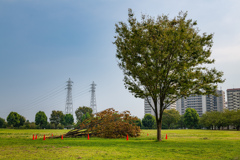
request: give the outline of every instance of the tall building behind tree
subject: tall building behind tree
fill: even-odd
[[[208,111],[223,111],[225,108],[225,92],[221,90],[218,90],[216,91],[218,96],[210,95],[193,95],[186,98],[182,98],[178,100],[176,104],[177,104],[176,108],[182,116],[184,114],[187,108],[194,108],[201,117],[202,115],[202,114]]]
[[[227,93],[228,109],[231,110],[236,110],[240,109],[240,88],[236,88],[232,89],[227,89]]]
[[[151,97],[147,97],[149,98],[145,98],[144,101],[144,115],[149,114],[153,115],[154,117],[155,115],[155,114],[149,103],[151,103],[152,106],[154,106],[153,103],[153,101]],[[176,109],[176,103],[171,104],[168,108],[167,106],[167,110],[172,109]],[[158,102],[158,111],[160,106]]]

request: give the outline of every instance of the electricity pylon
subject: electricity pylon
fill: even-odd
[[[65,114],[72,114],[73,116],[73,109],[72,94],[72,85],[73,81],[71,81],[70,77],[68,81],[67,80],[67,85],[65,86],[68,86],[64,89],[67,89],[66,106],[65,104]]]
[[[97,113],[96,97],[95,91],[96,87],[96,85],[93,80],[93,83],[91,84],[91,88],[90,92],[91,90],[91,95],[90,108],[92,108],[93,112],[93,114]]]

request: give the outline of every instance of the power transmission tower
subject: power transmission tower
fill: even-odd
[[[67,89],[66,106],[65,104],[65,114],[72,114],[73,116],[73,109],[72,94],[72,85],[73,81],[71,81],[70,77],[68,81],[67,80],[67,85],[65,86],[68,86],[64,89]]]
[[[93,114],[97,113],[96,97],[95,93],[96,85],[93,80],[93,83],[91,84],[91,88],[90,92],[91,90],[91,95],[90,108],[92,108],[93,112]]]

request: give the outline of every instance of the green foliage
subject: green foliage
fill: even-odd
[[[47,123],[47,117],[45,113],[46,112],[40,111],[36,113],[35,118],[35,122],[37,126],[38,124],[41,128],[46,127]]]
[[[223,112],[219,112],[215,111],[207,112],[205,114],[204,113],[200,119],[200,124],[204,127],[214,129],[220,129],[222,127],[223,130],[223,127],[227,127],[229,130],[229,126],[235,126],[235,127],[238,131],[240,128],[240,110],[234,110],[228,111],[230,110],[224,110]]]
[[[58,124],[57,127],[57,129],[64,129],[64,125],[60,124]]]
[[[226,109],[223,111],[223,115],[225,118],[225,126],[229,127],[227,126],[232,125],[233,125],[233,123],[232,118],[235,113],[233,113],[237,111],[233,110],[229,111],[230,110]]]
[[[20,126],[20,122],[21,115],[20,115],[16,112],[10,112],[10,113],[7,118],[8,125],[12,125],[14,127],[19,127]],[[22,122],[23,120],[24,119],[21,120]]]
[[[88,111],[85,116],[87,116],[84,118],[88,119],[92,117],[90,115]]]
[[[141,119],[138,118],[136,121],[133,122],[137,125],[135,126],[139,126],[141,128],[142,127],[142,123]]]
[[[20,115],[20,122],[19,126],[23,126],[24,125],[26,121],[25,117],[24,117]]]
[[[220,78],[223,76],[223,72],[218,72],[215,68],[210,69],[204,65],[214,63],[214,58],[210,60],[213,34],[208,35],[204,32],[201,36],[196,26],[197,22],[187,18],[187,13],[180,12],[178,16],[170,20],[166,15],[159,16],[155,19],[149,16],[142,15],[142,21],[140,22],[135,18],[131,9],[129,9],[128,16],[128,24],[121,22],[115,25],[116,34],[114,43],[117,48],[118,65],[123,70],[125,87],[136,97],[145,98],[151,97],[154,105],[150,104],[155,113],[158,130],[158,140],[161,141],[161,136],[160,136],[162,121],[162,115],[165,109],[171,104],[175,102],[180,98],[190,96],[191,94],[206,95],[216,95],[215,91],[218,83],[225,82]],[[156,107],[159,102],[160,108]]]
[[[232,122],[233,124],[236,128],[238,131],[240,128],[240,110],[236,110],[238,111],[233,112],[233,115],[231,119],[232,119]]]
[[[66,114],[64,117],[65,121],[65,125],[72,125],[74,123],[74,119],[72,114]]]
[[[83,122],[86,118],[85,114],[84,113],[81,117],[81,122]]]
[[[163,114],[163,126],[164,124],[169,128],[167,129],[174,128],[174,125],[177,125],[178,120],[179,122],[180,116],[180,115],[178,111],[174,109],[169,109],[171,110],[166,110]]]
[[[187,127],[192,129],[194,128],[198,128],[199,118],[199,116],[196,110],[192,108],[187,108],[184,114],[184,123],[185,123]]]
[[[146,129],[153,129],[157,127],[155,127],[156,125],[155,126],[156,122],[155,117],[150,114],[145,114],[144,118],[142,120],[143,127]]]
[[[57,111],[53,110],[49,119],[50,119],[50,123],[55,125],[54,126],[54,127],[58,127],[56,126],[60,123],[63,124],[65,123],[64,120],[64,115],[62,111]],[[53,127],[53,126],[54,125],[50,126]]]
[[[77,121],[83,122],[83,120],[85,120],[87,112],[90,116],[91,118],[92,116],[92,112],[93,112],[92,108],[84,106],[83,107],[79,107],[75,112],[77,119]],[[83,119],[82,116],[85,115],[85,116]]]
[[[177,128],[182,128],[180,129],[186,128],[186,126],[184,122],[184,115],[181,115],[179,120],[177,124]]]
[[[50,123],[50,128],[53,129],[57,128],[57,127],[54,123]]]
[[[5,119],[4,119],[0,117],[0,128],[6,128],[6,124],[7,126]]]

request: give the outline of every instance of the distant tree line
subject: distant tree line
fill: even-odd
[[[238,130],[240,129],[240,110],[231,110],[233,111],[225,110],[222,112],[213,111],[204,113],[200,118],[198,114],[195,109],[191,108],[187,108],[184,115],[180,115],[178,111],[174,109],[166,110],[163,114],[163,120],[162,129],[182,129],[186,128],[193,129],[199,129],[203,128],[208,129],[229,129],[230,127],[234,128]],[[42,128],[51,129],[76,128],[78,128],[82,123],[86,123],[88,119],[89,120],[93,118],[93,113],[92,115],[93,110],[88,107],[84,106],[78,108],[75,112],[77,121],[75,125],[73,115],[69,114],[65,114],[61,111],[57,111],[53,110],[48,121],[46,114],[42,111],[37,112],[35,116],[35,122],[30,122],[21,115],[16,112],[11,112],[7,117],[7,121],[0,117],[0,128],[9,128],[32,129],[44,129]],[[157,127],[155,117],[150,114],[146,114],[142,120],[138,118],[133,122],[142,129],[156,129]]]
[[[72,114],[65,114],[64,115],[62,111],[59,111],[53,110],[50,116],[49,121],[45,113],[46,112],[41,111],[37,112],[35,116],[35,121],[33,122],[29,122],[25,117],[21,115],[16,112],[12,112],[8,115],[6,120],[0,117],[0,128],[10,128],[29,129],[44,129],[42,128],[49,129],[58,129],[71,128],[75,127],[85,120],[92,116],[92,109],[88,107],[82,106],[84,107],[80,107],[76,110],[77,124],[74,124],[74,119]]]
[[[189,108],[187,108],[185,114],[181,116],[178,111],[174,109],[166,110],[165,111],[163,114],[162,125],[162,129],[168,129],[187,128],[199,128],[199,116],[196,111],[195,109]],[[154,116],[150,114],[146,114],[142,120],[142,123],[141,128],[144,129],[155,129],[157,128],[156,123],[155,116]]]
[[[230,110],[225,110],[222,112],[213,111],[204,113],[200,118],[196,111],[196,110],[191,108],[187,108],[184,115],[180,115],[178,111],[174,110],[176,109],[166,110],[163,114],[163,120],[162,129],[182,129],[186,128],[193,129],[199,129],[203,128],[208,129],[229,129],[230,127],[234,128],[238,130],[240,129],[240,110],[235,111],[237,110],[228,111]],[[139,119],[140,123],[141,129],[157,129],[156,124],[155,117],[150,114],[146,114],[142,120]]]
[[[230,110],[225,110],[222,112],[213,111],[211,112],[207,112],[204,114],[202,116],[200,120],[200,125],[208,129],[225,129],[223,128],[229,129],[230,126],[238,130],[240,129],[240,110],[236,110],[228,111]]]

